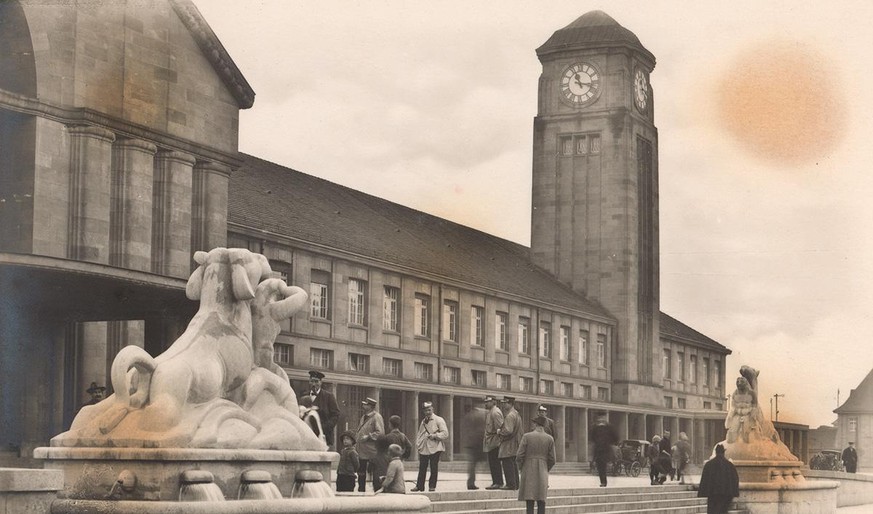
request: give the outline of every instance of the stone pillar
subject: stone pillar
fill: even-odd
[[[619,412],[619,419],[618,433],[620,441],[629,438],[628,416],[628,412]]]
[[[106,386],[108,377],[107,372],[107,322],[84,322],[77,324],[75,333],[77,348],[77,368],[78,368],[76,389],[73,394],[74,402],[74,409],[78,409],[89,397],[86,392],[92,381],[101,386]]]
[[[589,408],[581,408],[577,426],[577,441],[579,441],[578,449],[577,451],[580,462],[590,462],[588,434],[590,424],[589,421]]]
[[[564,462],[566,459],[565,451],[566,429],[566,406],[560,405],[556,411],[555,416],[555,423],[556,427],[555,442],[557,458],[557,462]]]
[[[454,435],[451,429],[454,425],[454,395],[446,395],[440,403],[443,404],[447,407],[443,416],[448,429],[449,429],[449,437],[444,443],[446,448],[445,457],[446,460],[450,461],[454,460]]]
[[[154,155],[157,149],[153,143],[136,139],[123,138],[116,140],[113,149],[111,231],[111,246],[110,263],[115,266],[141,271],[151,271],[152,217]]]
[[[191,251],[208,251],[213,248],[226,246],[227,226],[228,187],[230,172],[229,167],[213,162],[199,161],[194,165],[192,188],[192,222]]]
[[[116,136],[110,131],[97,127],[76,125],[68,127],[71,140],[70,167],[70,195],[69,240],[68,256],[72,259],[107,264],[109,260],[110,248],[110,226],[112,143]]]
[[[416,438],[418,423],[419,394],[418,390],[408,391],[408,399],[406,406],[404,420],[404,426],[405,434],[408,434],[413,447],[410,457],[411,460],[418,461],[418,456],[416,442]]]
[[[174,151],[158,151],[155,160],[153,211],[152,271],[158,274],[180,278],[187,278],[190,273],[193,253],[191,249],[192,219],[192,184],[195,159],[188,154]]]
[[[670,420],[671,442],[674,444],[678,441],[678,436],[680,431],[679,418],[677,417],[672,417]]]

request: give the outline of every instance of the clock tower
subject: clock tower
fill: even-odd
[[[612,400],[617,403],[662,405],[661,347],[659,340],[658,180],[657,131],[654,125],[652,91],[648,80],[656,59],[640,42],[636,36],[602,11],[591,11],[555,33],[536,51],[543,68],[539,81],[538,112],[534,122],[532,212],[532,261],[578,292],[601,303],[619,320],[611,351]]]

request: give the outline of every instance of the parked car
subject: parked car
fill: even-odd
[[[844,468],[841,456],[842,452],[838,450],[823,450],[814,455],[810,460],[809,465],[811,469],[820,470],[842,471]]]

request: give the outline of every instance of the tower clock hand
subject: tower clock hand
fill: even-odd
[[[580,81],[580,76],[578,73],[574,75],[574,79],[577,85],[581,87],[588,85]]]

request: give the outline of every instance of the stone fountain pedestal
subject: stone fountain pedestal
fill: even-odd
[[[837,505],[837,494],[838,482],[821,480],[807,481],[802,473],[800,461],[767,461],[733,460],[740,479],[739,489],[740,494],[737,500],[738,507],[746,509],[750,514],[829,514],[835,512]]]

